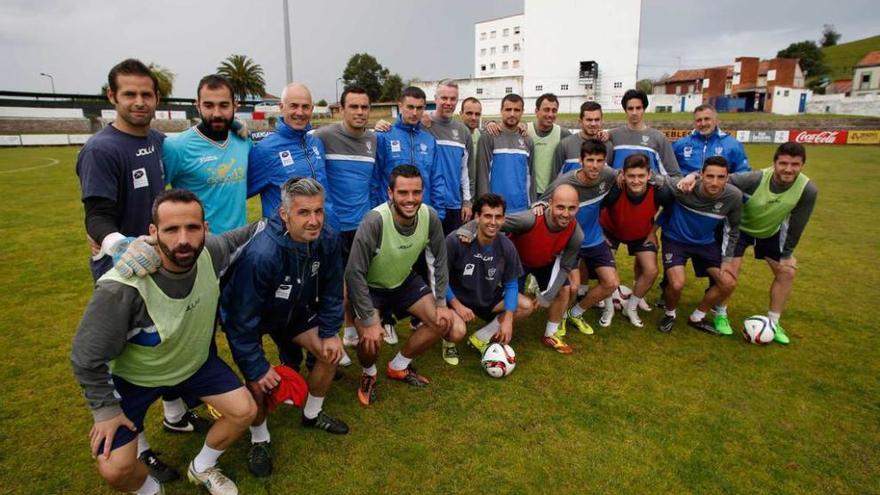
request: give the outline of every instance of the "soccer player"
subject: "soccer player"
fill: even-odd
[[[418,169],[411,165],[402,165],[392,171],[388,193],[390,200],[373,209],[364,219],[357,231],[345,273],[350,302],[354,311],[359,339],[357,351],[363,371],[357,396],[361,404],[367,407],[376,400],[376,363],[384,332],[378,316],[384,310],[391,310],[399,319],[410,314],[422,322],[387,366],[386,377],[417,387],[425,387],[430,381],[412,368],[411,361],[443,338],[452,342],[459,342],[466,334],[465,323],[446,306],[448,271],[442,225],[434,210],[422,203],[422,179]],[[428,281],[413,271],[413,265],[423,251],[429,264]]]
[[[316,137],[311,122],[314,106],[309,88],[299,83],[290,83],[282,90],[280,106],[281,117],[277,122],[275,132],[254,145],[249,156],[247,183],[248,187],[248,197],[260,194],[263,216],[268,218],[276,214],[281,202],[281,187],[290,177],[311,177],[320,183],[327,192],[329,185],[325,163],[325,152],[323,142]],[[330,219],[333,209],[331,199],[328,194],[324,201],[325,216]]]
[[[522,264],[524,273],[519,280],[520,291],[524,288],[525,277],[530,274],[534,276],[538,285],[535,304],[548,308],[547,315],[548,319],[542,341],[544,345],[562,354],[572,354],[572,348],[561,339],[565,333],[560,325],[570,299],[570,292],[562,289],[568,282],[570,273],[577,287],[580,278],[576,271],[579,249],[583,240],[583,233],[576,220],[578,209],[578,193],[571,185],[563,184],[551,190],[548,204],[538,204],[537,215],[532,209],[506,216],[501,230],[509,235],[516,248]],[[477,221],[471,221],[456,232],[462,240],[470,240],[477,236]]]
[[[729,173],[746,172],[751,170],[742,144],[737,141],[735,137],[719,129],[719,119],[715,108],[709,104],[702,104],[694,109],[694,122],[695,128],[690,135],[681,138],[674,142],[672,147],[679,165],[683,174],[687,174],[700,171],[705,160],[710,156],[723,156],[728,162],[730,168]]]
[[[136,272],[141,276],[157,268],[160,262],[151,246],[136,237],[148,235],[151,219],[150,213],[154,199],[165,188],[161,156],[164,136],[149,127],[159,101],[157,79],[140,60],[125,59],[109,71],[107,96],[117,112],[117,118],[87,141],[77,157],[76,170],[81,186],[81,197],[85,211],[85,227],[92,250],[90,270],[95,282],[114,265],[123,276]],[[207,432],[211,423],[188,409],[178,397],[165,396],[163,403],[165,429],[172,432]],[[178,472],[158,459],[143,434],[138,437],[138,457],[149,466],[151,474],[162,483],[179,478]],[[129,246],[141,249],[134,257],[126,253]]]
[[[668,184],[656,184],[652,179],[648,156],[641,154],[633,154],[624,159],[623,172],[623,188],[615,183],[603,201],[600,213],[599,222],[612,251],[616,251],[621,242],[626,244],[629,255],[635,258],[635,282],[632,293],[624,306],[624,313],[635,327],[642,327],[643,323],[637,314],[640,306],[644,308],[643,299],[652,286],[658,275],[657,255],[659,243],[656,236],[656,226],[654,220],[661,207],[669,207],[674,198],[674,192]]]
[[[348,433],[347,424],[324,413],[322,407],[343,351],[338,333],[343,317],[342,305],[343,273],[340,238],[334,230],[324,226],[323,187],[314,179],[293,177],[282,186],[282,203],[277,213],[270,218],[266,229],[256,234],[233,267],[221,297],[225,329],[232,354],[258,407],[258,413],[250,428],[252,445],[248,457],[248,469],[256,476],[269,476],[272,470],[266,396],[281,380],[266,358],[262,345],[262,334],[267,333],[277,345],[284,365],[285,358],[300,352],[301,346],[319,358],[309,374],[309,393],[303,409],[302,425],[338,434]]]
[[[343,91],[340,101],[343,122],[322,127],[314,133],[324,145],[328,185],[327,196],[336,209],[326,220],[329,225],[339,232],[342,240],[343,263],[347,263],[354,238],[361,221],[371,208],[370,183],[376,177],[375,166],[377,144],[375,133],[367,129],[370,106],[370,99],[365,89],[353,85]],[[347,304],[345,304],[344,343],[348,345],[356,345],[358,337]]]
[[[736,278],[732,263],[739,234],[739,227],[742,211],[742,193],[728,183],[728,163],[722,156],[712,156],[705,161],[700,179],[690,192],[675,191],[675,200],[659,217],[659,223],[662,228],[661,238],[663,263],[667,282],[663,292],[666,311],[658,326],[659,331],[667,333],[672,330],[676,317],[676,308],[685,283],[685,266],[688,259],[692,259],[696,276],[708,276],[714,282],[706,292],[698,306],[688,318],[688,325],[705,332],[718,336],[719,330],[705,317],[708,310],[728,297],[736,287]],[[715,232],[720,225],[723,229],[721,242],[716,241]]]
[[[477,174],[476,187],[478,196],[487,192],[493,192],[502,196],[507,203],[509,213],[515,213],[527,209],[535,199],[536,195],[533,164],[534,148],[531,138],[519,134],[519,125],[523,111],[524,101],[519,95],[511,93],[504,97],[501,104],[502,126],[501,132],[497,137],[486,131],[481,133],[477,163]]]
[[[584,141],[591,139],[602,140],[603,119],[602,106],[596,102],[589,101],[581,104],[579,121],[581,126],[580,132],[563,137],[555,152],[551,181],[555,180],[557,176],[581,168],[580,152]],[[610,141],[604,141],[606,148],[606,163],[613,162],[613,146]]]
[[[600,301],[606,301],[599,321],[601,326],[606,327],[611,324],[614,312],[610,299],[613,292],[617,289],[619,282],[614,256],[606,240],[599,221],[601,203],[616,181],[617,173],[605,163],[606,145],[599,140],[586,140],[581,149],[581,169],[559,176],[547,190],[551,191],[560,184],[568,184],[577,191],[580,207],[577,213],[577,220],[584,234],[579,256],[586,266],[590,274],[598,279],[598,284],[589,289],[580,301],[567,311],[564,325],[573,324],[582,334],[593,334],[593,329],[583,318],[585,311]],[[548,200],[550,193],[546,193],[542,201]]]
[[[642,153],[647,155],[651,163],[652,172],[663,175],[680,176],[681,172],[671,145],[663,133],[655,129],[647,127],[644,121],[644,113],[648,105],[648,96],[641,90],[630,89],[625,92],[621,102],[626,115],[626,125],[613,129],[609,131],[609,139],[613,145],[614,152],[611,164],[615,169],[621,169],[625,158],[631,154]]]
[[[768,317],[775,325],[774,341],[786,345],[791,341],[779,322],[787,300],[791,292],[797,268],[797,262],[794,253],[816,203],[819,188],[802,171],[806,161],[806,152],[803,145],[793,142],[781,144],[774,153],[773,166],[762,170],[730,175],[730,183],[742,191],[747,199],[743,207],[740,235],[731,265],[733,276],[738,275],[746,248],[753,246],[756,259],[764,259],[774,275],[770,288],[770,300]],[[725,301],[715,307],[716,315],[715,322],[716,328],[726,324],[731,333]]]
[[[435,138],[422,127],[421,123],[426,103],[426,95],[422,89],[410,86],[404,89],[399,102],[400,114],[397,120],[388,131],[377,133],[376,176],[371,183],[371,205],[376,206],[387,201],[387,191],[391,173],[397,166],[406,164],[417,166],[424,180],[423,202],[434,209],[442,220],[446,215],[445,198],[446,184],[442,169],[436,165],[436,155],[437,143]]]
[[[211,425],[201,451],[189,465],[188,476],[191,481],[206,487],[213,494],[236,494],[235,484],[216,467],[218,457],[245,431],[257,412],[254,401],[233,372],[217,355],[214,339],[220,276],[230,263],[234,253],[258,228],[257,224],[208,239],[203,207],[197,196],[189,191],[169,190],[159,194],[154,202],[150,234],[157,239],[162,268],[150,276],[126,278],[113,268],[101,277],[80,323],[71,349],[71,364],[95,420],[89,436],[92,455],[96,456],[98,472],[114,489],[142,494],[161,494],[161,488],[138,458],[136,437],[144,428],[144,417],[150,404],[167,392],[209,404],[223,415]]]
[[[475,161],[479,151],[480,125],[482,111],[480,102],[477,98],[469,97],[462,101],[460,115],[461,120],[470,131],[472,137],[473,147],[470,149]]]
[[[235,91],[230,82],[221,75],[209,75],[202,78],[198,84],[196,105],[201,119],[201,123],[165,140],[162,156],[165,168],[165,182],[173,188],[186,189],[195,193],[203,202],[210,233],[216,235],[244,226],[246,221],[248,157],[253,143],[230,132],[237,106],[234,97]]]
[[[513,321],[528,317],[534,309],[531,301],[523,295],[519,295],[518,280],[524,273],[514,244],[505,235],[499,235],[505,220],[505,201],[495,193],[488,193],[476,199],[474,204],[476,231],[475,240],[464,243],[455,231],[446,236],[446,246],[449,270],[449,282],[446,294],[447,301],[453,310],[466,324],[479,317],[486,324],[469,337],[469,343],[482,354],[492,340],[508,344],[513,336]]]
[[[438,84],[435,95],[436,111],[430,115],[431,125],[427,130],[437,139],[437,152],[434,165],[440,170],[445,182],[445,201],[446,213],[443,219],[444,233],[449,234],[459,227],[462,223],[470,220],[472,216],[472,203],[475,184],[475,166],[476,154],[472,151],[474,147],[471,129],[467,125],[457,121],[453,117],[458,100],[459,90],[457,83],[451,80],[443,80]]]
[[[569,131],[556,124],[559,102],[557,97],[551,93],[544,93],[537,98],[535,111],[536,121],[527,123],[527,132],[534,145],[534,178],[537,196],[543,195],[549,184],[555,178],[554,169],[555,154],[562,139],[570,135]]]

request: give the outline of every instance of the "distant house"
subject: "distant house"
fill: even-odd
[[[842,79],[840,80],[835,80],[826,88],[825,93],[828,94],[842,94],[845,96],[850,96],[851,94],[853,82],[852,79]]]
[[[866,55],[855,65],[852,82],[852,96],[860,96],[870,94],[876,94],[880,95],[880,51],[872,51]]]

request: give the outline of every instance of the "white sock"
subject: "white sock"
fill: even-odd
[[[670,316],[674,318],[676,318],[676,309],[667,309],[665,312],[666,316]]]
[[[690,320],[696,322],[700,321],[705,318],[706,314],[706,313],[698,309],[695,309],[690,316]]]
[[[260,424],[255,426],[253,425],[250,426],[251,442],[254,443],[270,442],[271,438],[267,425],[267,418]]]
[[[485,342],[491,341],[490,340],[497,332],[500,327],[500,323],[497,317],[494,317],[490,322],[480,329],[476,331],[477,338]]]
[[[613,296],[609,295],[608,297],[604,299],[604,311],[614,311]]]
[[[316,418],[321,411],[324,400],[324,397],[317,397],[309,393],[303,410],[303,415],[308,419],[312,419]]]
[[[137,447],[137,452],[138,458],[144,451],[152,449],[145,436],[144,432],[139,432],[137,439],[138,444]]]
[[[714,309],[714,313],[719,316],[727,316],[727,306],[725,305],[716,305]]]
[[[633,295],[631,295],[627,303],[626,309],[631,312],[636,311],[638,307],[642,300],[643,299]]]
[[[575,304],[569,311],[570,315],[574,317],[577,317],[583,314],[586,311],[582,308],[581,308],[579,304]]]
[[[193,461],[193,469],[198,473],[202,473],[206,470],[216,465],[219,457],[223,454],[224,450],[218,450],[210,447],[205,443],[199,453]]]
[[[550,337],[554,335],[558,331],[559,323],[560,322],[552,322],[548,321],[545,328],[545,336]]]
[[[767,315],[770,320],[774,325],[778,325],[779,321],[781,317],[781,313],[774,312],[770,311],[768,311]]]
[[[182,400],[179,398],[171,401],[163,401],[164,418],[171,424],[181,421],[187,410],[186,406]]]
[[[398,371],[406,369],[409,365],[413,359],[404,357],[399,351],[394,358],[389,364],[390,368]]]
[[[148,475],[145,480],[143,484],[135,493],[138,495],[156,495],[160,493],[160,485],[156,479],[149,475]]]
[[[374,377],[377,376],[377,369],[375,365],[375,364],[369,367],[365,368],[363,368],[363,374],[369,375]]]
[[[349,338],[357,338],[358,336],[356,329],[354,326],[346,326],[344,329],[344,337]]]

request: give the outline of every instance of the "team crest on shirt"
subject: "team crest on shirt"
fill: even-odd
[[[641,141],[643,145],[647,145],[649,141],[650,137],[646,135],[642,135],[641,137]]]
[[[487,279],[489,280],[493,280],[497,269],[495,268],[489,268],[487,271]]]
[[[693,152],[693,148],[689,146],[687,146],[683,148],[683,154],[685,158],[691,158]]]
[[[372,142],[368,141],[365,143],[368,152],[372,152]]]
[[[600,193],[605,191],[606,187],[606,184],[603,182],[599,184],[599,191]]]
[[[456,139],[459,138],[459,133],[458,129],[452,129],[452,133],[453,135]]]
[[[420,150],[422,153],[426,153],[427,151],[427,145],[423,143],[421,143],[420,146]]]
[[[518,139],[518,143],[520,146],[524,146],[525,144],[524,145],[524,140],[521,138]]]
[[[723,206],[723,203],[721,202],[717,202],[714,206],[714,211],[719,212]]]
[[[282,164],[285,167],[293,165],[294,161],[291,152],[288,150],[284,150],[278,153],[278,154]]]
[[[398,140],[391,140],[390,142],[391,152],[396,153],[397,153],[401,152],[401,148],[400,141]]]
[[[311,267],[311,275],[314,277],[317,273],[319,269],[320,265],[320,261],[314,261]]]
[[[716,146],[715,149],[715,154],[717,155],[721,155],[723,152],[723,147],[721,146]]]

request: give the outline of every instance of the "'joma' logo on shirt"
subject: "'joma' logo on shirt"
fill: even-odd
[[[136,156],[144,156],[149,155],[155,152],[155,149],[153,145],[148,146],[150,147],[145,148],[141,148],[136,152]]]
[[[398,249],[402,250],[406,249],[410,249],[413,245],[412,243],[408,244],[403,244],[398,246]]]
[[[197,307],[200,303],[200,297],[186,305],[185,312],[188,312],[193,309]]]

